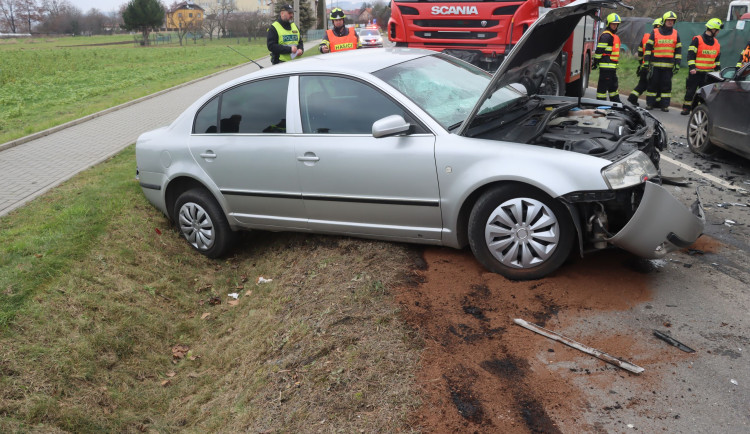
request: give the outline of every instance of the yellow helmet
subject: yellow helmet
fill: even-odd
[[[606,21],[607,26],[608,26],[612,23],[621,23],[621,19],[619,15],[615,13],[612,13],[607,16]]]
[[[663,22],[666,22],[668,20],[677,20],[677,16],[674,11],[669,11],[665,13],[662,18],[663,20]]]
[[[718,30],[723,29],[724,25],[722,21],[720,19],[716,18],[711,18],[706,24],[706,28],[711,29]]]
[[[331,11],[329,18],[332,20],[341,19],[345,19],[345,15],[344,11],[340,8],[333,8]]]
[[[658,18],[653,21],[653,27],[659,27],[663,25],[663,20],[662,18]]]

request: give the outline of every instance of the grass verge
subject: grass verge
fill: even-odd
[[[71,38],[0,40],[0,144],[40,131],[185,82],[247,62],[246,58],[229,49],[228,45],[250,58],[256,59],[268,55],[264,38],[249,42],[245,39],[217,39],[196,44],[191,41],[182,46],[174,44],[143,47],[132,44],[111,44],[122,40],[122,36]]]
[[[400,321],[388,288],[408,283],[414,251],[398,244],[309,235],[245,233],[233,256],[219,262],[193,253],[160,213],[148,204],[133,178],[134,150],[132,146],[113,158],[83,173],[0,220],[0,318],[0,432],[39,430],[92,431],[273,431],[298,432],[314,430],[356,432],[396,431],[403,426],[405,415],[419,404],[412,381],[421,343]],[[259,277],[273,280],[257,284]]]
[[[621,100],[624,101],[635,87],[639,80],[636,71],[639,64],[637,57],[626,54],[621,57],[620,63],[618,64],[617,73]],[[671,106],[681,106],[683,102],[686,88],[687,68],[683,67],[672,79],[672,89]],[[592,70],[590,75],[589,86],[596,88],[599,76],[599,70]],[[639,96],[639,103],[645,107],[645,92]]]

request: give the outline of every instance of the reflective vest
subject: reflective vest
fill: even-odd
[[[750,62],[750,44],[748,44],[746,48],[741,52],[741,55],[740,60],[736,66],[739,68],[740,67],[749,62]]]
[[[327,34],[329,45],[330,52],[349,50],[356,49],[358,44],[358,39],[356,34],[353,30],[349,30],[347,35],[339,37],[335,35],[332,29],[327,30]]]
[[[298,45],[300,37],[299,31],[295,24],[296,23],[291,23],[291,27],[290,30],[286,30],[277,20],[272,23],[278,34],[278,44],[283,45],[294,46]],[[291,53],[287,53],[279,55],[279,60],[284,62],[292,60]]]
[[[699,36],[695,36],[698,40],[698,49],[696,55],[695,64],[696,70],[704,72],[713,71],[716,66],[716,59],[719,55],[720,51],[720,43],[715,37],[713,45],[706,44],[703,37]]]
[[[677,43],[677,39],[678,35],[677,31],[673,29],[670,35],[665,35],[661,33],[660,29],[654,29],[654,45],[652,54],[654,58],[653,66],[660,67],[667,67],[671,68],[674,64],[673,60],[675,56],[675,51]],[[659,60],[670,60],[670,62],[659,62]]]
[[[605,30],[603,34],[609,33],[613,37],[612,45],[605,48],[602,55],[602,59],[599,63],[599,67],[602,68],[616,69],[619,61],[620,53],[620,38],[609,30]],[[601,44],[597,47],[601,48]]]
[[[640,50],[639,50],[642,56],[641,61],[642,65],[645,61],[646,57],[645,52],[647,43],[650,38],[650,33],[645,33],[642,38],[642,41],[640,46]]]

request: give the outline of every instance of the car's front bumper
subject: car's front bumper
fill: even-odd
[[[697,240],[704,230],[705,218],[699,196],[689,210],[664,188],[651,182],[646,182],[643,197],[634,215],[624,227],[616,234],[607,240],[614,245],[642,257],[652,259],[660,258],[672,251],[687,247]]]

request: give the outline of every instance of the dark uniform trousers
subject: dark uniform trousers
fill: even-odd
[[[615,68],[600,68],[599,78],[597,88],[597,99],[605,99],[599,96],[605,94],[609,96],[609,100],[615,102],[621,102],[618,91],[619,85]]]
[[[698,89],[706,84],[707,80],[708,73],[706,72],[697,71],[695,74],[688,74],[686,82],[686,91],[683,105],[683,109],[690,110],[692,103],[694,97]]]
[[[671,101],[671,97],[673,70],[672,67],[667,68],[657,67],[652,67],[652,75],[648,83],[646,102],[647,106],[668,108]],[[657,95],[661,92],[661,101],[657,101]]]

